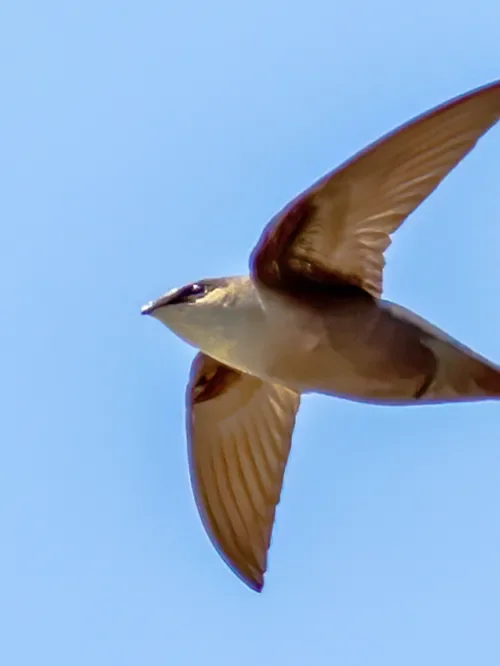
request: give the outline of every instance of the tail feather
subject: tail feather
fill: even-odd
[[[475,378],[475,382],[480,390],[482,390],[486,396],[488,396],[500,398],[500,369],[490,365],[482,364],[481,370]]]
[[[469,349],[458,344],[452,344],[441,341],[433,340],[433,349],[438,363],[435,377],[425,397],[437,402],[460,401],[471,401],[493,399],[500,399],[500,368]]]

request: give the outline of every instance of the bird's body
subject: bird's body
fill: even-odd
[[[411,311],[382,299],[384,253],[400,225],[475,146],[480,137],[500,119],[500,82],[495,82],[446,103],[414,119],[360,152],[296,198],[269,222],[250,258],[250,276],[204,280],[171,291],[143,308],[200,351],[193,362],[186,403],[191,478],[198,508],[210,539],[233,570],[252,588],[261,591],[272,530],[301,394],[314,392],[379,405],[410,405],[500,399],[500,368]]]
[[[315,392],[352,400],[384,405],[411,405],[436,402],[480,400],[500,396],[500,369],[411,311],[390,302],[374,298],[360,290],[353,289],[346,295],[342,289],[334,286],[330,291],[308,301],[297,302],[284,295],[255,285],[249,276],[222,278],[219,285],[225,296],[197,310],[198,320],[190,316],[186,321],[181,310],[166,308],[161,315],[165,323],[178,331],[185,340],[221,363],[264,380],[279,383],[301,393]]]

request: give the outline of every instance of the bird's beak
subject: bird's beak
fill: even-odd
[[[177,288],[173,289],[154,301],[149,302],[141,308],[141,315],[152,315],[155,310],[168,304],[172,302],[179,291]]]
[[[142,306],[141,310],[141,314],[144,315],[151,315],[154,310],[156,306],[156,302],[155,301],[151,301],[146,304],[146,305]]]

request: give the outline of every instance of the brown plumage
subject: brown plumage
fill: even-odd
[[[187,393],[187,428],[192,485],[201,517],[210,539],[229,566],[254,590],[262,589],[272,531],[301,393],[314,392],[381,405],[408,405],[500,399],[500,368],[404,307],[382,300],[384,257],[393,233],[472,149],[482,135],[500,119],[500,85],[498,81],[450,101],[414,119],[367,147],[296,198],[269,222],[250,258],[250,276],[204,280],[171,292],[144,308],[201,351],[194,361]]]

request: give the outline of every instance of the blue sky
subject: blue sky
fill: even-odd
[[[434,104],[500,76],[500,5],[494,0],[460,4],[442,0],[339,3],[316,0],[177,2],[38,2],[18,0],[0,8],[2,103],[0,107],[1,162],[2,399],[0,659],[10,666],[165,665],[340,664],[344,666],[498,665],[500,658],[500,407],[497,403],[388,410],[314,396],[304,398],[277,519],[264,593],[251,593],[223,564],[202,530],[189,487],[184,428],[184,390],[193,351],[155,321],[139,317],[140,305],[171,287],[203,277],[247,272],[247,258],[266,221],[295,194],[369,141]],[[414,309],[482,353],[500,362],[499,284],[500,280],[500,129],[496,127],[398,234],[387,258],[386,297]]]

